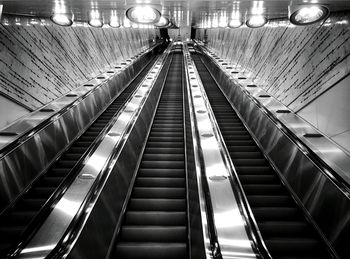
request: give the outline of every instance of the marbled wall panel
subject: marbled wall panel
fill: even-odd
[[[59,97],[122,60],[132,56],[149,46],[150,39],[155,38],[156,30],[125,28],[116,29],[108,28],[72,27],[48,26],[6,26],[0,25],[0,91],[28,108],[35,109]]]
[[[208,46],[221,57],[230,59],[234,64],[247,73],[251,74],[255,81],[283,103],[293,110],[298,111],[350,73],[350,38],[349,13],[334,14],[324,25],[296,26],[290,25],[285,22],[276,22],[259,29],[251,29],[246,27],[238,29],[207,29]],[[204,40],[204,30],[198,30],[197,38]]]

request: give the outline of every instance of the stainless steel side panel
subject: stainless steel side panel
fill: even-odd
[[[215,63],[210,57],[203,55],[205,61],[213,76],[232,105],[249,128],[260,145],[264,152],[276,168],[285,184],[294,192],[295,198],[299,199],[330,243],[342,258],[349,258],[350,252],[348,242],[349,238],[348,234],[350,229],[350,201],[346,193],[340,190],[329,176],[313,163],[302,148],[298,146],[281,131],[277,126],[240,87],[236,86],[229,78]]]
[[[101,83],[91,91],[88,95],[83,95],[91,90],[91,86],[83,86],[73,91],[76,96],[64,96],[57,101],[50,104],[48,108],[66,107],[69,103],[70,105],[66,111],[51,118],[51,122],[34,134],[30,135],[13,149],[0,158],[0,211],[13,201],[30,183],[50,166],[70,144],[74,140],[80,136],[85,130],[122,91],[136,74],[137,74],[147,61],[149,55],[143,55],[128,66],[126,65],[116,69],[111,77],[111,73],[99,76],[100,78],[104,77],[105,80],[95,79],[90,83]],[[30,122],[39,116],[34,115],[15,127],[30,126]]]

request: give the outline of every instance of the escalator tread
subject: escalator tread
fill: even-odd
[[[281,181],[276,173],[265,158],[257,145],[225,97],[222,93],[206,68],[198,55],[193,55],[194,60],[213,111],[239,178],[258,225],[260,231],[266,245],[273,258],[330,258],[327,250],[320,240],[315,231],[307,221]]]
[[[161,258],[187,258],[187,216],[186,186],[184,154],[184,139],[183,116],[178,112],[182,110],[182,54],[174,54],[173,58],[151,129],[145,148],[124,218],[115,246],[114,258],[124,259],[129,258],[150,258],[154,259]]]

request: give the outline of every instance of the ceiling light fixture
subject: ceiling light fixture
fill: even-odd
[[[291,15],[290,16],[290,20],[292,24],[299,25],[307,25],[312,24],[318,22],[327,18],[329,14],[329,10],[326,6],[313,4],[311,5],[298,5],[290,6],[289,10]]]
[[[268,21],[267,18],[262,15],[253,15],[248,18],[246,22],[246,25],[251,28],[258,28],[264,26],[267,22]]]
[[[68,14],[56,13],[49,18],[52,20],[53,24],[54,23],[61,26],[71,26],[73,23],[73,15]]]
[[[130,8],[126,11],[126,15],[129,20],[135,23],[148,24],[153,24],[157,22],[158,22],[161,16],[160,12],[156,9],[152,7],[148,6],[135,6]]]

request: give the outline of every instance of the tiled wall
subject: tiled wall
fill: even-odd
[[[207,29],[207,36],[208,45],[219,57],[230,59],[238,69],[250,75],[258,85],[262,87],[288,107],[296,112],[303,110],[317,99],[327,90],[340,84],[350,73],[350,13],[338,13],[331,16],[323,25],[295,26],[291,25],[287,22],[273,22],[262,28],[252,29],[246,27],[238,29]],[[347,109],[340,108],[331,114],[324,111],[313,109],[314,116],[323,119],[325,124],[329,123],[333,116],[337,116],[342,120],[349,120]],[[335,131],[339,132],[340,126],[344,131],[343,125],[334,125],[333,130],[325,132],[330,137],[334,136]],[[308,116],[303,117],[324,133],[324,128],[317,123]],[[343,103],[336,107],[349,107],[349,98],[343,98],[338,101]],[[196,37],[203,40],[205,31],[201,28],[197,33]],[[306,114],[301,112],[300,117]]]
[[[8,26],[0,25],[0,91],[4,96],[8,96],[27,107],[36,109],[75,88],[92,77],[107,69],[117,63],[134,55],[143,49],[148,47],[150,42],[155,36],[156,30],[150,29],[118,28],[120,29],[106,28],[70,27],[50,26]]]

